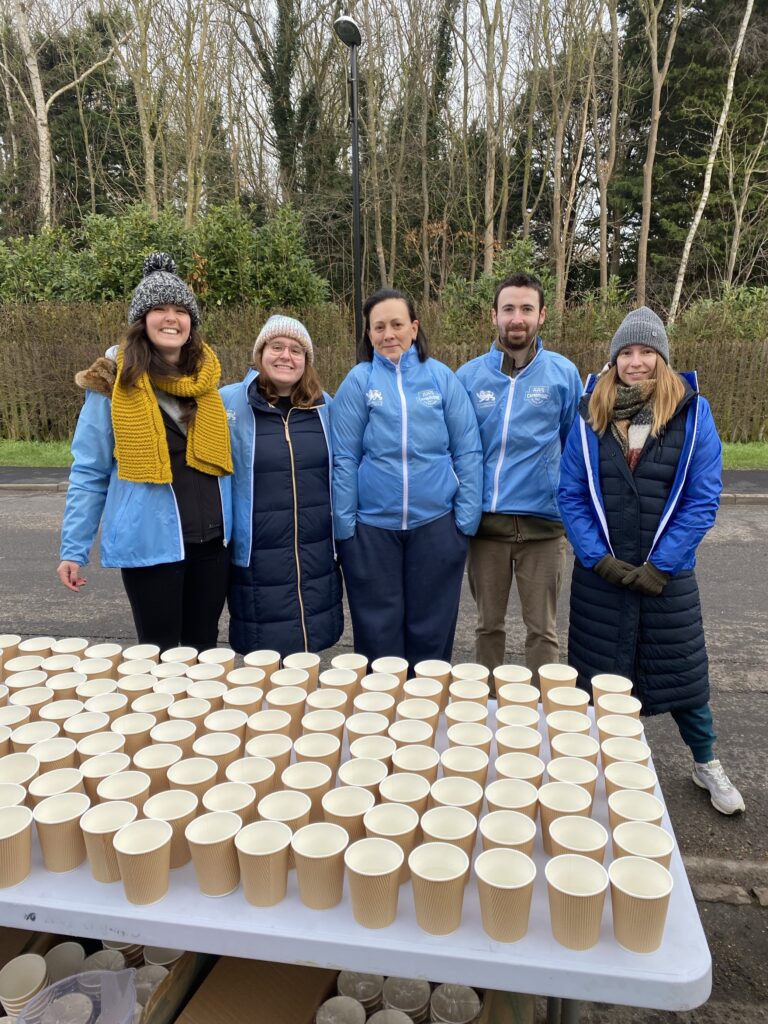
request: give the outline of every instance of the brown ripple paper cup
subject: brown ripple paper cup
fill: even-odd
[[[456,930],[461,922],[465,882],[469,867],[469,858],[459,847],[445,843],[428,843],[415,848],[409,856],[408,863],[411,874],[416,918],[418,926],[430,934],[447,934]]]
[[[185,833],[190,849],[199,888],[204,895],[215,897],[225,895],[237,888],[241,876],[235,843],[235,837],[242,827],[242,820],[236,813],[225,811],[216,811],[203,814],[188,825]]]
[[[644,858],[627,856],[613,861],[608,870],[610,883],[614,935],[621,946],[635,953],[652,953],[661,945],[673,883],[672,876],[666,868],[655,862]]]
[[[395,843],[385,838],[364,838],[350,845],[346,850],[344,856],[352,904],[353,915],[357,923],[364,927],[374,929],[387,927],[395,920],[398,905],[400,872],[404,859],[403,850]]]
[[[168,821],[145,818],[127,824],[117,832],[113,840],[125,894],[129,902],[139,905],[153,904],[163,898],[168,890],[171,844],[173,830]]]
[[[113,841],[118,830],[135,820],[138,814],[137,808],[128,801],[114,801],[96,805],[85,812],[81,817],[80,822],[92,875],[95,880],[104,883],[120,881],[120,873]]]
[[[244,894],[247,901],[253,905],[263,907],[274,906],[286,896],[289,848],[292,835],[291,829],[283,822],[263,820],[251,824],[242,829],[235,838],[235,842]]]
[[[0,807],[0,888],[6,888],[17,885],[29,875],[31,868],[32,823],[33,819],[31,810],[25,806]]]
[[[483,930],[495,941],[510,943],[520,940],[527,933],[536,869],[531,857],[515,849],[499,848],[485,851],[478,856],[474,866],[477,880]]]
[[[569,854],[553,857],[545,867],[545,875],[547,882],[552,932],[556,941],[567,948],[581,950],[590,948],[598,942],[608,880],[607,872],[597,861],[578,855]]]
[[[348,844],[348,836],[345,830],[339,826],[324,822],[319,822],[306,825],[293,834],[291,845],[295,860],[300,898],[304,904],[312,909],[322,910],[335,906],[341,901],[343,890],[344,866],[344,852]]]

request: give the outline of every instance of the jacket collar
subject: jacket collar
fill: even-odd
[[[491,342],[490,348],[487,356],[495,370],[501,371],[504,353],[496,344],[495,337]],[[542,338],[538,335],[535,341],[535,350],[532,359],[519,371],[523,374],[533,363],[536,357],[544,347]]]
[[[399,365],[401,372],[420,361],[417,348],[414,342],[409,349],[403,352],[398,363],[392,362],[388,357],[382,356],[374,350],[372,364],[381,365],[391,372],[395,372]]]

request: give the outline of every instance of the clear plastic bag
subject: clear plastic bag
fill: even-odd
[[[91,971],[74,975],[44,989],[29,1001],[17,1019],[17,1024],[132,1024],[136,1003],[135,972],[132,968],[120,971]]]

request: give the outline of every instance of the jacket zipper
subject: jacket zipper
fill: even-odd
[[[332,452],[331,445],[323,418],[320,412],[320,407],[317,407],[318,416],[323,432],[328,453],[329,464],[328,469],[329,500],[331,515],[331,536],[334,559],[338,559],[335,541],[334,512],[333,499],[332,476]]]
[[[505,410],[502,432],[500,451],[494,475],[494,483],[490,511],[495,513],[497,508],[501,469],[503,464],[511,413],[512,402],[515,388],[516,378],[510,378],[509,388]]]
[[[407,457],[407,434],[408,430],[407,411],[407,406],[402,383],[402,375],[399,362],[395,367],[397,385],[400,398],[402,416],[401,439],[401,455],[403,478],[403,509],[401,525],[402,530],[408,530],[408,505],[409,489]]]
[[[297,591],[300,613],[302,631],[304,639],[304,649],[308,650],[308,638],[305,619],[305,613],[301,587],[301,567],[299,554],[298,531],[298,508],[297,487],[294,454],[288,422],[292,409],[287,414],[283,421],[286,441],[288,446],[291,468],[294,520],[294,553],[297,575]]]

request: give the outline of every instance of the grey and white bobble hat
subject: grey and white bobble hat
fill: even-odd
[[[193,325],[198,326],[200,322],[200,311],[193,292],[178,275],[175,260],[166,252],[153,252],[145,258],[143,265],[143,278],[134,291],[129,308],[128,317],[129,324],[134,324],[143,318],[150,309],[159,306],[172,304],[182,306],[189,312]]]
[[[669,365],[669,343],[666,331],[663,323],[657,314],[647,306],[643,306],[628,313],[618,328],[612,339],[610,350],[609,365],[614,365],[620,351],[624,348],[634,345],[640,345],[655,350]]]

